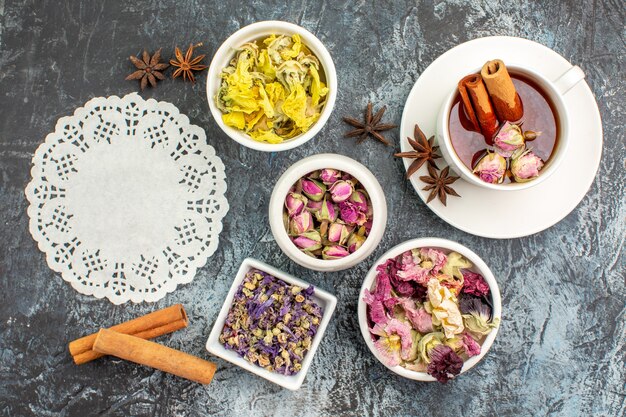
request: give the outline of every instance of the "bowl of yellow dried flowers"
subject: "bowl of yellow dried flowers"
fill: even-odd
[[[483,260],[475,253],[459,243],[437,238],[422,238],[404,242],[385,253],[373,266],[365,279],[360,292],[358,310],[360,329],[368,347],[378,360],[393,372],[412,380],[447,382],[476,365],[488,351],[495,339],[499,327],[501,314],[501,297],[495,277]]]
[[[292,149],[312,139],[322,128],[327,121],[333,109],[337,92],[337,75],[331,56],[320,40],[307,30],[295,24],[279,21],[262,21],[243,27],[228,38],[217,51],[210,65],[207,82],[207,96],[211,112],[216,122],[227,135],[242,145],[257,150],[271,152]]]

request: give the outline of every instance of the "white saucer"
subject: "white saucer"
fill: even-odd
[[[437,198],[429,203],[428,207],[446,222],[459,229],[475,235],[492,238],[512,238],[530,235],[546,229],[560,221],[576,207],[590,188],[599,166],[602,148],[602,129],[600,116],[596,101],[587,83],[582,80],[565,95],[565,103],[570,113],[571,127],[571,140],[564,159],[559,169],[543,182],[530,188],[518,191],[499,192],[479,187],[459,179],[452,186],[463,198],[448,196],[446,207]],[[456,85],[458,80],[474,68],[480,67],[488,60],[498,58],[511,65],[524,65],[540,72],[549,79],[554,80],[572,66],[566,59],[543,45],[521,38],[497,36],[477,39],[462,44],[448,51],[435,60],[421,75],[413,87],[406,101],[401,122],[401,151],[412,150],[406,138],[413,136],[414,126],[417,122],[427,137],[435,134],[437,114],[444,99]],[[426,202],[429,192],[423,191],[424,184],[419,180],[419,176],[428,174],[425,164],[410,180],[418,195]],[[441,168],[447,164],[440,158],[437,165]],[[405,169],[409,166],[412,160],[404,159]]]

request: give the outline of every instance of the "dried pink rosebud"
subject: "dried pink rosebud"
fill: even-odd
[[[285,205],[287,212],[289,216],[293,216],[301,213],[306,204],[307,204],[308,200],[305,196],[292,192],[290,192],[287,196],[285,200]]]
[[[543,161],[530,150],[527,150],[512,160],[511,165],[511,172],[516,182],[527,182],[537,177],[544,164]]]
[[[330,169],[329,168],[325,169],[320,170],[320,178],[324,184],[328,185],[332,185],[333,184],[341,178],[341,172],[334,169]]]
[[[525,145],[525,139],[520,127],[507,121],[504,124],[494,139],[494,146],[499,154],[505,157],[510,157],[513,153],[515,151],[519,149]]]
[[[366,193],[362,190],[355,190],[351,195],[349,199],[358,209],[360,211],[367,213],[369,208],[368,203],[368,199]]]
[[[303,178],[301,181],[303,193],[312,200],[317,201],[321,201],[325,194],[326,190],[326,186],[322,183],[316,180],[308,178]]]
[[[318,231],[313,230],[304,233],[292,239],[292,240],[297,247],[304,251],[314,251],[322,247],[321,242],[321,236]]]
[[[327,246],[322,250],[322,258],[327,260],[338,259],[342,258],[351,254],[344,247],[337,245]]]
[[[314,225],[313,220],[311,213],[305,210],[298,214],[292,217],[289,224],[289,230],[292,235],[299,235],[312,229]]]
[[[341,245],[345,244],[346,241],[350,234],[350,230],[345,224],[337,223],[333,223],[329,226],[328,233],[328,240],[331,242],[336,243]]]
[[[477,174],[482,181],[493,184],[498,184],[503,181],[506,170],[506,161],[504,157],[497,153],[487,152],[485,156],[481,158],[475,167],[473,172]]]
[[[331,201],[325,198],[322,204],[321,209],[316,212],[316,217],[318,221],[327,221],[331,222],[336,220],[337,216],[337,211],[335,207]]]
[[[349,200],[343,202],[339,204],[340,216],[343,221],[350,225],[356,224],[362,226],[368,221],[366,212],[360,210],[359,206]]]
[[[306,210],[311,211],[309,212],[315,213],[321,209],[322,207],[322,201],[317,201],[309,200],[306,205]]]
[[[333,202],[339,203],[347,200],[352,194],[354,190],[353,186],[350,182],[341,180],[342,181],[337,181],[331,186],[330,191]]]
[[[347,243],[349,252],[352,253],[359,249],[365,241],[366,239],[365,237],[354,233],[349,238]]]

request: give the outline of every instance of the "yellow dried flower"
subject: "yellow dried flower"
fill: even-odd
[[[432,321],[434,326],[442,326],[445,334],[446,338],[451,338],[460,333],[464,330],[463,319],[460,312],[456,298],[452,292],[448,288],[441,286],[440,282],[435,278],[431,278],[428,283],[428,297],[432,311]]]
[[[259,44],[249,43],[242,45],[228,67],[224,68],[220,75],[222,82],[215,98],[217,106],[222,112],[222,119],[225,124],[245,132],[256,141],[272,143],[280,143],[307,131],[319,118],[329,92],[328,88],[322,80],[319,61],[301,41],[299,35],[295,34],[291,36],[279,35],[270,35]]]

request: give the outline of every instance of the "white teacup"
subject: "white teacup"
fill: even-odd
[[[551,157],[541,170],[539,176],[531,181],[522,183],[492,184],[483,181],[473,173],[471,169],[464,164],[453,148],[449,131],[449,118],[451,109],[458,92],[456,88],[446,98],[437,117],[437,138],[443,157],[453,170],[469,183],[482,187],[497,190],[521,190],[537,185],[550,176],[558,167],[564,158],[569,141],[569,134],[570,126],[567,108],[564,101],[564,97],[566,93],[586,76],[579,66],[573,66],[555,80],[551,81],[532,69],[511,65],[506,66],[512,74],[520,74],[530,79],[539,86],[542,91],[554,105],[559,130],[555,149]],[[479,68],[474,71],[474,73],[481,72]],[[468,74],[473,72],[468,70]]]

